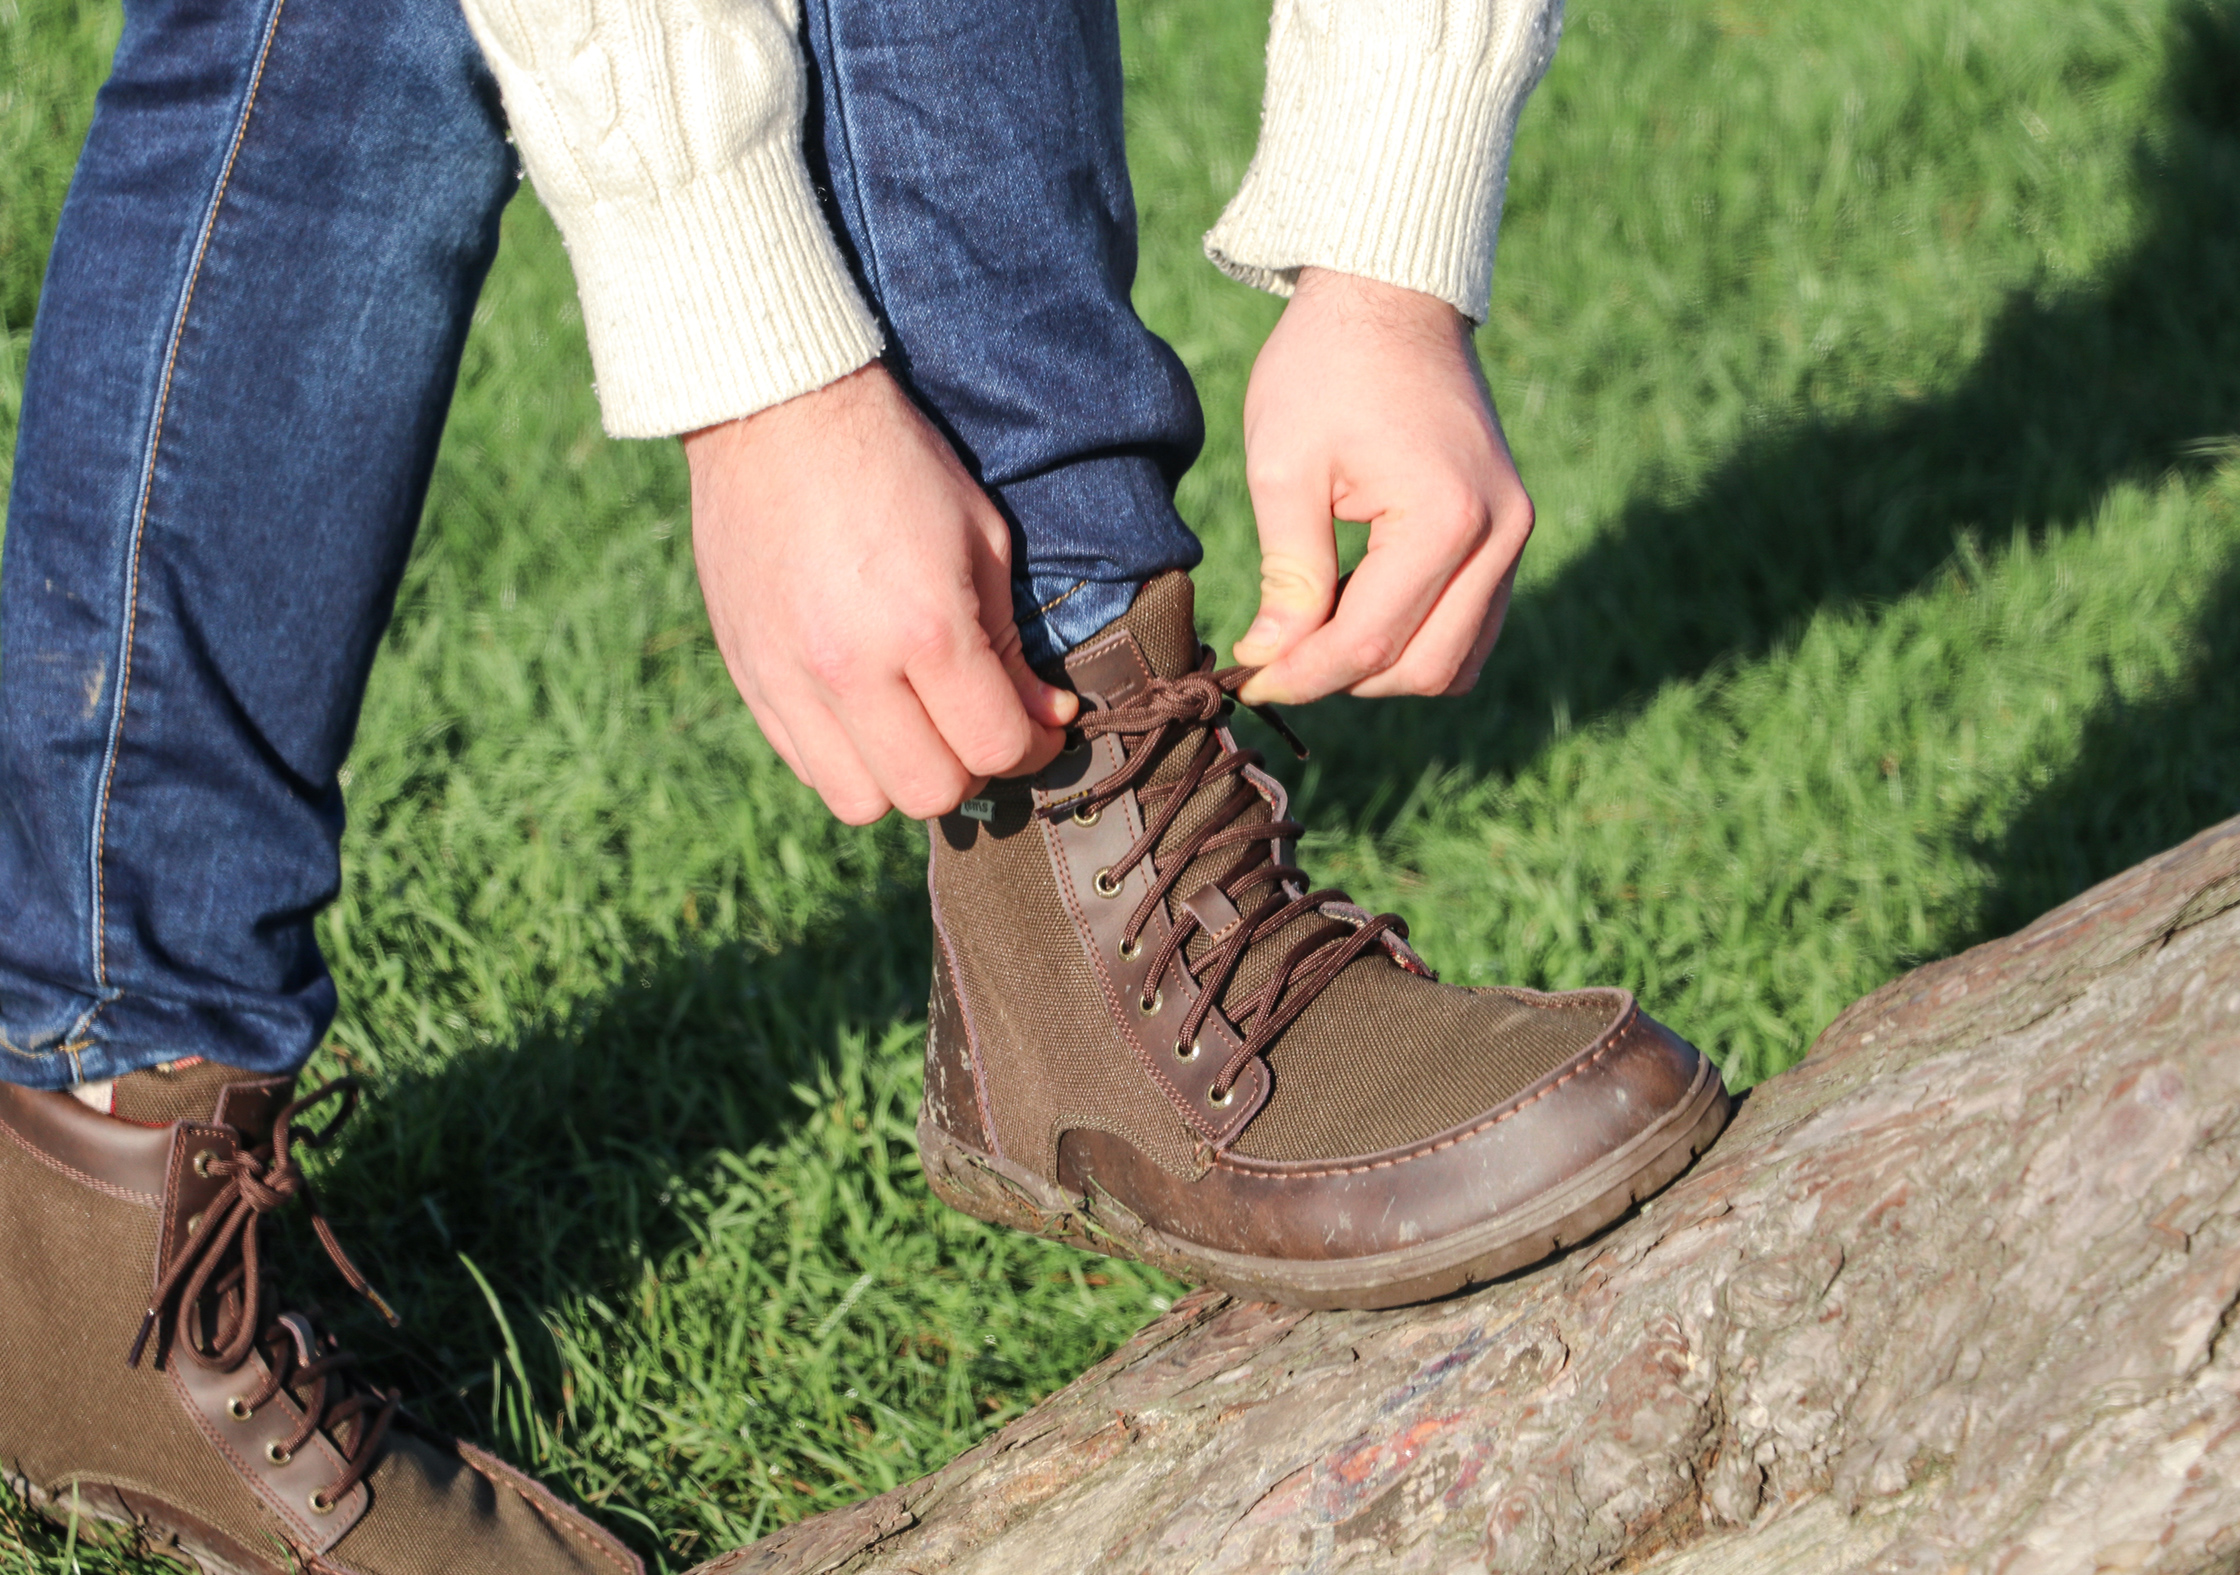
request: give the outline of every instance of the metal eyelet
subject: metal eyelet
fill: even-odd
[[[1136,1004],[1139,1011],[1147,1016],[1156,1016],[1163,1006],[1163,990],[1156,990],[1148,1000],[1139,996]]]
[[[205,1215],[201,1213],[197,1213],[189,1218],[186,1224],[186,1233],[191,1236],[197,1233],[203,1224]]]
[[[202,1150],[195,1155],[191,1167],[194,1174],[198,1177],[206,1179],[210,1176],[210,1166],[217,1157],[217,1152],[213,1150]]]
[[[316,1490],[307,1496],[307,1503],[313,1514],[323,1517],[332,1513],[338,1506],[337,1502],[328,1498],[323,1490]]]
[[[1226,1109],[1233,1103],[1235,1095],[1234,1087],[1217,1095],[1209,1091],[1208,1102],[1211,1107],[1217,1109]]]
[[[278,1441],[266,1443],[263,1456],[274,1466],[285,1466],[293,1459],[293,1453],[282,1448]]]
[[[1060,754],[1069,757],[1081,754],[1088,746],[1086,738],[1069,735],[1069,741],[1062,745]]]
[[[1194,1062],[1202,1052],[1202,1041],[1194,1039],[1187,1045],[1177,1042],[1174,1047],[1174,1054],[1178,1060],[1185,1063]]]
[[[1093,887],[1099,896],[1109,899],[1119,895],[1121,888],[1120,882],[1113,878],[1110,867],[1098,869],[1093,878]]]
[[[254,1413],[242,1397],[236,1396],[226,1400],[226,1413],[235,1423],[246,1423],[252,1420]]]
[[[1119,958],[1124,961],[1133,961],[1141,955],[1142,949],[1140,940],[1130,942],[1124,939],[1118,946],[1117,951]]]
[[[1071,818],[1077,825],[1088,827],[1096,825],[1101,818],[1102,806],[1086,810],[1078,808],[1072,812]]]

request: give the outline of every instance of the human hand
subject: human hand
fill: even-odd
[[[829,386],[683,439],[691,476],[694,552],[714,634],[731,676],[773,747],[842,821],[868,825],[894,807],[918,819],[951,812],[989,778],[1037,771],[1056,754],[1079,702],[1036,677],[1026,663],[1012,613],[1009,530],[994,506],[884,368],[874,363]]]
[[[1239,664],[1262,666],[1239,697],[1248,703],[1310,701],[1341,690],[1362,696],[1459,694],[1473,686],[1505,617],[1518,558],[1533,527],[1533,507],[1513,466],[1462,315],[1435,297],[1328,270],[1308,269],[1254,364],[1244,406],[1247,475],[1263,557],[1259,615],[1234,652]],[[1340,596],[1334,517],[1369,523],[1368,550]]]

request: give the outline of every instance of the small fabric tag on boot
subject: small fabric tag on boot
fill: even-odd
[[[72,1086],[69,1091],[79,1102],[104,1115],[112,1115],[114,1110],[115,1080],[109,1079],[96,1082],[83,1082]]]
[[[982,822],[992,822],[995,818],[995,805],[992,799],[984,798],[972,798],[964,800],[959,806],[958,813],[966,818]]]

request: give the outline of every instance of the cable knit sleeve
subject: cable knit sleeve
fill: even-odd
[[[585,315],[605,427],[618,437],[667,436],[745,415],[830,382],[876,357],[880,338],[817,206],[799,144],[805,93],[794,0],[466,0],[467,19],[500,81],[513,133],[531,177],[567,242]]]
[[[1519,110],[1551,60],[1561,26],[1562,0],[1276,0],[1271,25],[1260,142],[1239,191],[1205,241],[1208,256],[1235,279],[1288,296],[1302,267],[1323,266],[1440,296],[1475,321],[1485,318],[1510,148]]]

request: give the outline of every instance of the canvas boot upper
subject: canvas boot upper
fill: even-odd
[[[643,1575],[635,1555],[539,1484],[483,1451],[423,1428],[295,1305],[263,1248],[264,1220],[285,1207],[308,1210],[320,1241],[352,1287],[373,1294],[318,1211],[299,1159],[331,1137],[358,1097],[348,1079],[294,1099],[292,1082],[202,1066],[118,1080],[106,1115],[71,1096],[0,1085],[0,1470],[45,1509],[125,1526],[150,1544],[186,1553],[206,1570],[276,1575],[299,1568],[353,1575]]]

